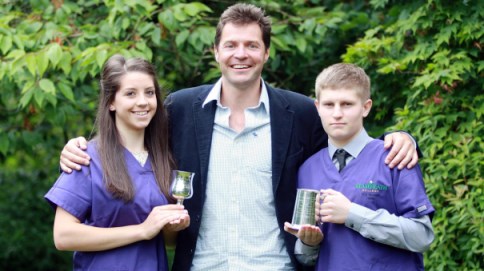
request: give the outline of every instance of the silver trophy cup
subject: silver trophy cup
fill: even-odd
[[[315,204],[316,198],[319,192],[320,191],[308,189],[297,189],[297,195],[292,220],[292,228],[299,230],[301,226],[307,224],[312,225],[316,225],[315,214]]]

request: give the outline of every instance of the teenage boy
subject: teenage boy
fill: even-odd
[[[296,194],[296,181],[298,168],[306,159],[328,143],[312,100],[300,94],[275,88],[266,83],[261,76],[264,65],[269,57],[271,30],[270,20],[259,7],[248,4],[235,4],[226,9],[220,18],[216,31],[214,50],[222,75],[216,84],[199,86],[174,92],[166,100],[169,113],[171,146],[179,169],[195,172],[192,198],[183,202],[191,217],[190,226],[178,234],[173,270],[293,270],[297,268],[293,252],[296,239],[290,234],[283,231],[283,223],[291,218]],[[412,140],[405,134],[396,132],[386,136],[387,147],[393,144],[391,153],[388,157],[389,166],[410,167],[416,164],[418,158]],[[70,141],[63,151],[61,167],[67,171],[79,167],[72,162],[86,164],[89,158],[80,151],[85,145],[85,139],[78,138]]]
[[[321,190],[316,200],[316,218],[322,227],[307,225],[298,230],[291,229],[290,223],[285,223],[285,230],[299,237],[295,253],[299,261],[311,265],[317,262],[316,270],[424,270],[422,252],[427,250],[434,238],[431,220],[434,210],[426,194],[419,165],[411,169],[392,169],[386,166],[384,162],[387,153],[381,140],[370,138],[363,126],[363,119],[369,114],[372,104],[370,97],[370,79],[362,69],[352,64],[335,64],[323,70],[316,80],[316,99],[315,104],[325,130],[328,135],[328,147],[324,148],[309,158],[301,167],[298,174],[298,188]]]

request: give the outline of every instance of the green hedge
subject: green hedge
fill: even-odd
[[[484,182],[482,171],[484,167],[483,142],[484,128],[482,117],[484,113],[484,90],[482,50],[484,29],[482,25],[484,12],[482,8],[473,9],[477,1],[413,1],[413,5],[391,6],[388,11],[399,14],[398,19],[385,25],[368,30],[363,38],[350,47],[344,57],[345,61],[357,63],[372,71],[373,76],[372,81],[376,83],[375,95],[391,95],[397,90],[401,90],[405,98],[405,105],[396,109],[396,129],[411,131],[418,141],[424,154],[421,164],[427,191],[436,210],[433,222],[436,238],[430,249],[425,255],[425,264],[429,270],[482,270],[484,266]],[[391,86],[378,82],[392,82]]]

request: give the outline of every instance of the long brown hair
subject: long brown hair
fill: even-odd
[[[157,103],[157,108],[154,116],[145,130],[144,143],[150,155],[152,168],[158,185],[162,193],[170,200],[169,192],[170,178],[171,172],[174,167],[174,161],[169,147],[168,130],[168,118],[166,110],[162,101],[160,87],[156,79],[156,73],[154,67],[148,62],[140,58],[135,58],[127,59],[120,55],[114,55],[107,60],[103,68],[100,83],[100,90],[99,103],[97,113],[97,126],[98,134],[96,138],[97,142],[98,150],[103,169],[103,178],[107,188],[114,196],[127,202],[133,199],[135,193],[131,179],[128,173],[125,161],[124,150],[115,122],[115,113],[108,109],[114,100],[116,92],[120,89],[121,77],[130,72],[140,72],[149,75],[153,80]]]

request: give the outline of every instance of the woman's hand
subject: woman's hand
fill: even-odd
[[[155,207],[148,216],[144,222],[140,225],[143,230],[145,239],[149,240],[159,234],[161,230],[165,228],[169,229],[170,227],[175,228],[179,230],[188,227],[189,223],[189,217],[187,212],[182,205],[169,204]]]

